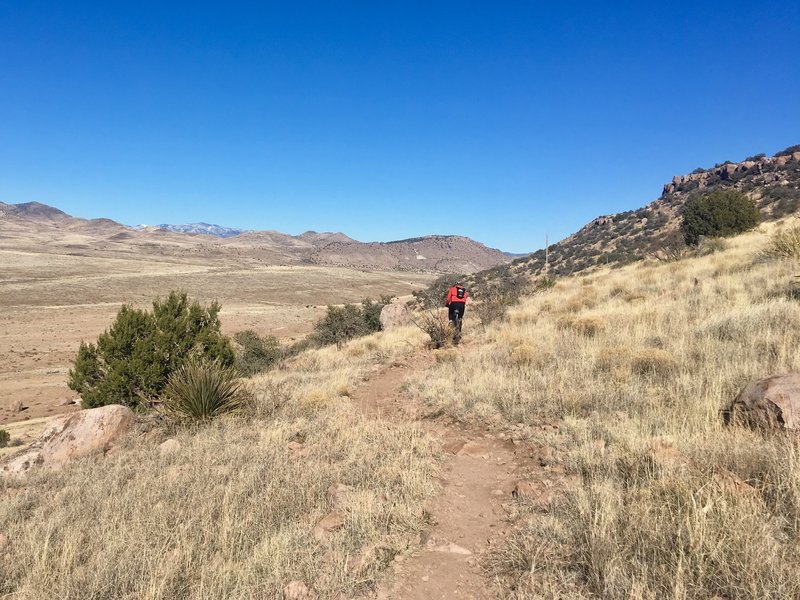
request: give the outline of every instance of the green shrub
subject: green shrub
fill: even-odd
[[[349,304],[340,307],[334,306],[328,306],[326,315],[315,324],[311,340],[318,345],[328,345],[335,344],[339,346],[351,339],[369,334],[380,330],[380,314],[387,298],[382,298],[381,302],[374,302],[366,298],[360,306]]]
[[[10,436],[9,432],[4,429],[0,429],[0,448],[6,447],[8,444],[10,440]]]
[[[88,408],[119,403],[135,408],[144,406],[159,396],[163,391],[171,374],[181,368],[189,358],[196,355],[219,361],[222,366],[232,366],[235,356],[229,340],[220,333],[219,306],[215,301],[208,307],[189,301],[185,293],[171,292],[167,298],[154,300],[152,313],[126,305],[122,307],[110,329],[100,335],[96,344],[81,343],[73,368],[69,372],[68,386],[81,395],[83,408]]]
[[[281,359],[283,355],[279,342],[274,336],[259,337],[254,330],[245,330],[235,333],[234,338],[240,349],[236,357],[236,366],[240,374],[247,377],[266,371],[276,365]]]
[[[729,237],[753,228],[760,222],[761,217],[757,207],[745,194],[732,190],[717,190],[705,196],[690,198],[683,207],[681,230],[688,245],[697,245],[702,237]]]
[[[163,411],[176,421],[203,421],[238,410],[244,401],[245,393],[238,380],[236,371],[232,368],[223,366],[218,362],[193,357],[180,368],[171,374],[163,395]]]

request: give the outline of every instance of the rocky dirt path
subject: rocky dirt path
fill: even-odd
[[[492,582],[481,564],[494,544],[500,543],[511,526],[508,516],[513,504],[512,493],[524,467],[520,449],[509,441],[502,440],[490,432],[469,430],[441,419],[428,419],[423,404],[404,393],[403,384],[410,375],[429,367],[433,361],[429,353],[415,355],[376,374],[355,392],[353,399],[365,413],[376,418],[418,420],[440,443],[445,458],[440,481],[441,490],[428,507],[434,525],[423,536],[421,550],[410,556],[399,556],[386,579],[372,597],[384,600],[490,599],[497,595]]]

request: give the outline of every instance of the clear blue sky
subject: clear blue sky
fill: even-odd
[[[208,222],[229,226],[299,233],[308,229],[344,232],[362,241],[384,241],[427,234],[462,234],[507,251],[531,251],[573,232],[595,216],[637,208],[656,198],[672,175],[761,152],[772,154],[800,140],[800,2],[385,2],[108,2],[18,0],[0,3],[0,200],[10,204],[37,200],[81,217],[108,217],[127,224]]]

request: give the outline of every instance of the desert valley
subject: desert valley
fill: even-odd
[[[223,330],[228,334],[247,329],[275,336],[287,343],[306,335],[328,306],[388,296],[409,296],[413,290],[423,288],[442,272],[470,272],[509,261],[507,256],[464,238],[441,236],[388,244],[361,244],[342,235],[307,233],[296,238],[275,232],[248,232],[231,238],[175,233],[162,229],[136,230],[105,219],[86,220],[71,217],[56,209],[41,204],[0,206],[0,424],[72,411],[75,394],[66,387],[66,376],[81,340],[92,341],[109,326],[122,303],[147,307],[156,298],[178,289],[206,303],[216,300],[222,305]]]

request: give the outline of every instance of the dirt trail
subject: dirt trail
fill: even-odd
[[[434,524],[423,538],[423,548],[410,557],[398,557],[391,574],[372,597],[389,600],[488,599],[496,596],[492,583],[481,568],[481,562],[494,543],[500,543],[509,526],[507,511],[521,467],[518,449],[512,443],[498,439],[491,433],[465,429],[441,420],[425,419],[426,408],[403,392],[403,383],[413,373],[429,367],[432,361],[429,355],[421,353],[378,373],[354,393],[354,400],[366,414],[379,418],[392,419],[418,419],[441,442],[446,458],[440,482],[441,489],[428,508]]]

